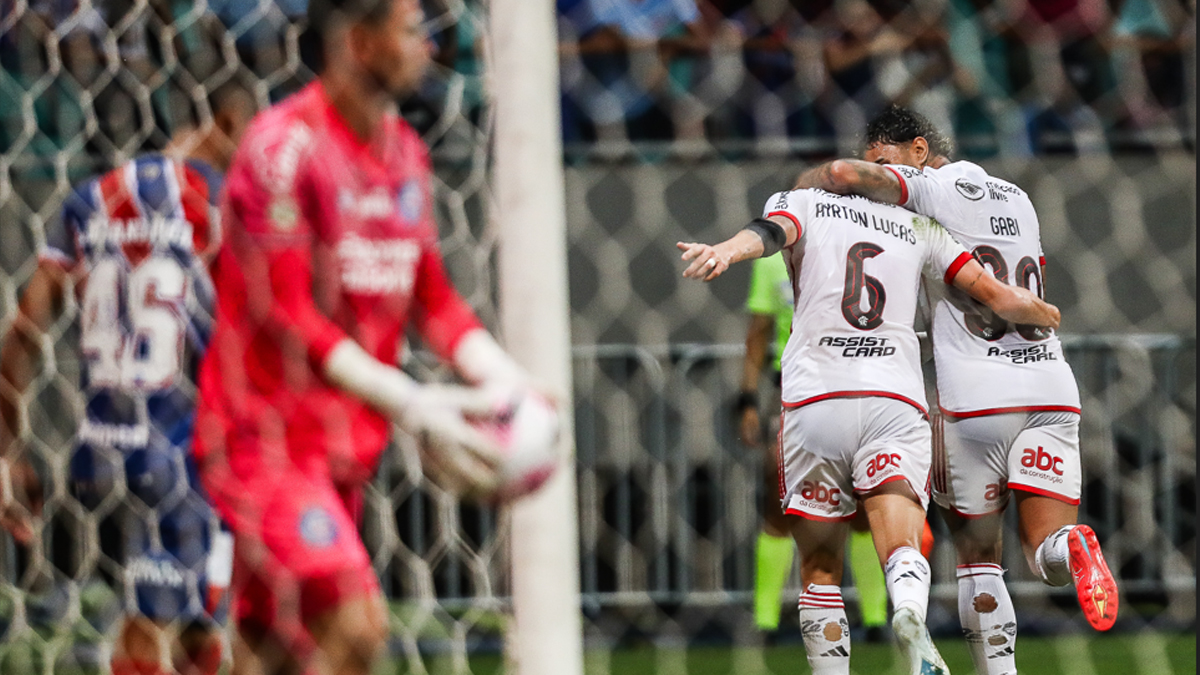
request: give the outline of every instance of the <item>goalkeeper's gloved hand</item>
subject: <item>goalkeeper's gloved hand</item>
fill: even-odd
[[[471,331],[462,337],[452,357],[452,363],[459,374],[465,381],[473,383],[501,398],[508,397],[514,404],[531,391],[541,395],[556,409],[561,409],[560,396],[549,383],[535,379],[506,352],[485,329],[480,328]]]
[[[398,410],[393,418],[399,427],[418,441],[424,473],[444,487],[458,493],[487,494],[495,491],[499,484],[502,458],[501,449],[496,442],[471,425],[470,420],[492,419],[504,415],[508,408],[507,401],[486,390],[449,385],[431,384],[418,386],[402,409]]]
[[[368,354],[348,337],[337,344],[325,359],[324,371],[330,381],[392,419],[404,431],[419,441],[424,471],[442,480],[446,487],[460,491],[486,493],[495,489],[500,479],[501,450],[495,441],[480,432],[470,422],[499,418],[509,412],[512,403],[495,390],[438,384],[421,385],[395,367],[384,364]]]

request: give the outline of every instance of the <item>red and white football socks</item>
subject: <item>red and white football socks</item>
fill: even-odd
[[[930,568],[926,559],[915,548],[905,546],[895,549],[889,557],[884,569],[887,588],[894,609],[899,610],[905,607],[911,608],[923,623],[926,617],[931,580]]]
[[[799,620],[808,662],[814,675],[849,675],[850,649],[849,629],[840,586],[810,584],[799,597]]]
[[[1090,625],[1097,630],[1104,631],[1110,629],[1115,622],[1119,604],[1118,588],[1103,556],[1095,533],[1088,525],[1066,525],[1046,538],[1036,551],[1035,560],[1037,571],[1046,583],[1053,586],[1062,586],[1073,581],[1081,608]]]
[[[988,563],[958,565],[958,605],[960,622],[978,675],[1013,675],[1017,673],[1014,651],[1017,629],[1013,604],[1003,579],[1003,570],[999,565]]]
[[[1068,535],[1075,526],[1069,525],[1061,528],[1047,537],[1039,546],[1035,554],[1036,571],[1046,584],[1057,587],[1066,585],[1071,582],[1071,574],[1069,564],[1069,558]]]

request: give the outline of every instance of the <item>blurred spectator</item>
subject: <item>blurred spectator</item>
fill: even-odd
[[[1009,70],[1009,56],[1006,35],[1008,28],[1007,13],[992,0],[950,0],[946,17],[947,45],[956,67],[959,96],[954,127],[962,153],[971,156],[985,156],[999,152],[1009,155],[1022,155],[1031,152],[1022,109],[1015,103]]]
[[[708,38],[694,0],[568,0],[559,3],[562,67],[564,139],[567,143],[591,139],[618,149],[631,138],[642,140],[668,140],[675,136],[671,116],[674,98],[687,89],[690,64],[679,58],[708,50]],[[686,84],[679,87],[671,86],[673,78]],[[674,75],[669,70],[674,66],[679,67]]]
[[[57,153],[65,150],[67,183],[141,152],[163,148],[181,111],[185,114],[208,87],[218,86],[236,71],[237,63],[225,63],[215,46],[221,38],[213,32],[214,17],[192,3],[175,0],[92,0],[34,0],[27,4],[11,0],[0,0],[0,66],[0,149],[20,156],[14,164],[21,190],[34,185],[54,185],[59,178]],[[30,121],[36,125],[33,134],[25,133]]]
[[[693,28],[690,38],[670,38],[659,41],[667,69],[667,88],[662,106],[669,114],[676,140],[681,142],[675,146],[676,153],[697,156],[714,150],[707,140],[728,136],[730,102],[736,99],[746,75],[742,60],[743,36],[722,8],[706,0],[699,0],[700,19]]]
[[[741,60],[737,67],[745,72],[744,83],[728,107],[736,109],[736,136],[756,139],[759,153],[789,150],[788,138],[823,136],[832,135],[832,129],[816,110],[815,101],[828,84],[822,61],[822,42],[819,22],[831,3],[803,2],[784,0],[750,0],[729,14],[729,20],[741,39]]]
[[[1123,0],[1112,30],[1112,54],[1121,99],[1126,102],[1129,115],[1128,124],[1130,129],[1139,132],[1144,142],[1152,142],[1166,134],[1172,142],[1178,140],[1188,125],[1185,108],[1187,101],[1187,52],[1194,42],[1194,7],[1176,0]]]
[[[889,101],[916,108],[942,128],[954,128],[971,156],[1109,148],[1108,142],[1175,145],[1192,140],[1194,96],[1194,0],[566,0],[555,0],[559,17],[564,142],[600,144],[601,151],[624,156],[631,141],[672,141],[674,151],[713,148],[709,141],[752,139],[755,153],[791,152],[801,147],[825,153],[831,136],[845,153],[855,149],[862,122]],[[111,164],[133,153],[158,147],[170,133],[174,111],[190,106],[197,92],[226,80],[238,66],[224,60],[221,46],[231,44],[275,100],[295,89],[310,74],[289,62],[288,43],[305,13],[308,0],[210,0],[206,5],[177,0],[0,0],[0,149],[14,148],[34,158],[79,145],[85,152],[72,155],[72,171],[93,171],[85,159]],[[422,0],[436,47],[437,68],[406,108],[420,127],[470,141],[485,104],[479,51],[486,28],[479,0]],[[32,102],[38,132],[25,134],[25,106]]]
[[[960,71],[949,52],[948,35],[945,27],[947,11],[945,0],[922,0],[911,4],[907,10],[892,17],[889,22],[890,27],[907,38],[908,44],[903,50],[880,55],[877,65],[879,90],[889,102],[917,111],[927,118],[939,129],[954,129],[953,120],[957,101],[956,80],[969,80],[969,76],[957,77]]]
[[[833,16],[836,23],[824,46],[824,60],[832,84],[821,98],[822,111],[833,123],[837,140],[837,154],[850,156],[859,150],[858,136],[868,120],[884,107],[888,98],[880,91],[877,60],[897,55],[912,44],[913,38],[887,24],[873,5],[864,0],[838,0],[833,7]]]
[[[477,0],[422,0],[431,41],[434,46],[433,64],[417,91],[405,101],[402,110],[405,117],[429,143],[445,151],[445,141],[459,142],[463,152],[470,153],[469,145],[477,144],[485,105],[484,68],[481,56],[484,46],[483,37],[486,33],[486,16]]]
[[[30,10],[43,20],[49,38],[57,40],[61,61],[69,80],[57,79],[56,88],[61,88],[54,112],[56,131],[63,136],[59,142],[73,142],[86,125],[85,118],[92,111],[78,107],[77,101],[91,100],[98,131],[89,138],[91,148],[111,163],[117,163],[137,153],[154,127],[148,96],[144,86],[155,69],[149,58],[145,26],[153,11],[149,6],[131,0],[91,3],[74,0],[40,0],[30,3]],[[111,27],[118,25],[125,28],[113,41]],[[71,119],[77,114],[82,118]]]
[[[1096,0],[1026,0],[1011,4],[1011,28],[1015,39],[1009,42],[1015,96],[1022,105],[1030,139],[1035,151],[1088,151],[1105,150],[1105,120],[1115,120],[1120,101],[1115,97],[1115,81],[1104,40],[1111,18],[1106,3]]]
[[[305,17],[307,10],[307,0],[208,0],[208,7],[219,19],[233,37],[236,49],[242,62],[261,79],[266,80],[274,101],[298,89],[308,77],[300,78],[289,67],[286,43],[288,31]]]

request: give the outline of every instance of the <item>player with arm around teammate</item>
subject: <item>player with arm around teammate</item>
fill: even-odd
[[[998,283],[932,219],[913,215],[897,207],[816,190],[800,190],[775,194],[767,203],[763,217],[716,246],[679,242],[687,278],[710,280],[720,276],[731,264],[785,250],[796,303],[791,334],[783,356],[782,496],[787,513],[797,515],[791,532],[801,552],[800,622],[809,664],[817,675],[848,675],[850,644],[840,586],[848,524],[861,502],[868,519],[895,612],[892,627],[905,650],[913,675],[948,672],[925,627],[930,579],[929,565],[919,551],[928,496],[931,434],[926,414],[917,338],[913,326],[922,271],[963,290],[1009,319],[1042,325],[1057,326],[1059,312],[1028,291]]]
[[[25,414],[18,398],[34,380],[44,338],[61,318],[72,286],[79,295],[83,415],[69,467],[69,491],[98,520],[101,555],[116,562],[117,569],[99,566],[134,602],[127,607],[110,661],[112,675],[215,675],[221,660],[219,632],[223,612],[216,601],[229,581],[229,542],[200,491],[190,451],[196,369],[207,342],[213,311],[210,265],[222,235],[217,204],[223,173],[256,106],[251,92],[235,81],[216,88],[209,97],[212,118],[197,127],[180,127],[163,154],[147,154],[72,189],[58,219],[49,223],[37,268],[22,295],[19,312],[0,349],[0,373],[5,389],[0,399],[0,455],[16,484],[5,490],[3,525],[23,545],[40,546],[36,524],[41,484],[19,440]]]
[[[466,488],[488,491],[497,484],[498,447],[468,423],[468,416],[496,417],[505,411],[477,389],[417,384],[395,366],[406,327],[410,327],[467,382],[500,390],[523,386],[526,374],[500,349],[450,283],[439,250],[431,193],[432,171],[427,149],[417,134],[396,112],[394,100],[417,85],[431,57],[418,0],[311,0],[308,19],[321,59],[317,81],[255,118],[233,160],[223,209],[228,235],[218,257],[218,311],[212,345],[201,367],[196,445],[201,481],[236,537],[232,591],[238,640],[234,647],[234,673],[296,673],[366,675],[385,646],[387,624],[384,600],[371,561],[356,528],[362,486],[374,475],[393,423],[420,439],[426,460],[443,464]]]
[[[779,597],[792,567],[795,548],[791,537],[789,521],[795,517],[784,513],[778,497],[779,469],[777,450],[782,355],[791,330],[793,307],[793,293],[783,253],[754,260],[746,306],[749,317],[741,387],[736,406],[742,443],[763,449],[763,523],[755,545],[755,580],[754,611],[756,626],[764,632],[778,629],[780,617]],[[882,641],[887,620],[887,598],[885,581],[865,518],[860,515],[853,522],[849,545],[849,562],[860,601],[859,607],[868,642]],[[771,362],[770,374],[772,395],[769,407],[772,432],[764,437],[762,421],[759,414],[758,386],[768,355]]]
[[[955,293],[930,287],[935,304],[933,337],[939,399],[944,420],[944,451],[934,459],[934,499],[943,507],[958,549],[960,618],[979,672],[994,675],[1016,672],[1013,654],[1016,626],[1012,601],[1001,578],[1002,511],[1015,494],[1021,543],[1029,566],[1046,584],[1060,586],[1073,582],[1086,619],[1099,631],[1112,627],[1118,608],[1118,590],[1090,526],[1076,524],[1081,484],[1078,389],[1056,333],[1005,321]],[[1025,191],[967,161],[950,162],[948,143],[926,119],[901,107],[883,111],[868,127],[866,161],[840,160],[816,167],[801,176],[800,183],[838,192],[861,194],[935,217],[1003,282],[1043,291],[1045,278],[1038,217]]]

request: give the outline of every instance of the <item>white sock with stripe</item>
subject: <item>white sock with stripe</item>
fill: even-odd
[[[850,649],[849,630],[840,586],[810,584],[799,597],[799,611],[800,625],[808,662],[814,675],[849,675]]]
[[[1013,675],[1017,673],[1014,650],[1017,630],[1013,605],[1003,579],[1003,570],[999,565],[986,563],[957,566],[958,602],[960,622],[978,675]]]
[[[1076,526],[1067,525],[1048,536],[1040,545],[1035,554],[1035,560],[1036,570],[1044,582],[1052,587],[1064,586],[1072,582],[1072,578],[1069,563],[1068,533]]]
[[[929,564],[919,551],[911,547],[903,546],[893,551],[885,566],[885,578],[889,596],[896,611],[906,607],[912,609],[919,618],[921,622],[925,621],[927,610],[931,579]]]

